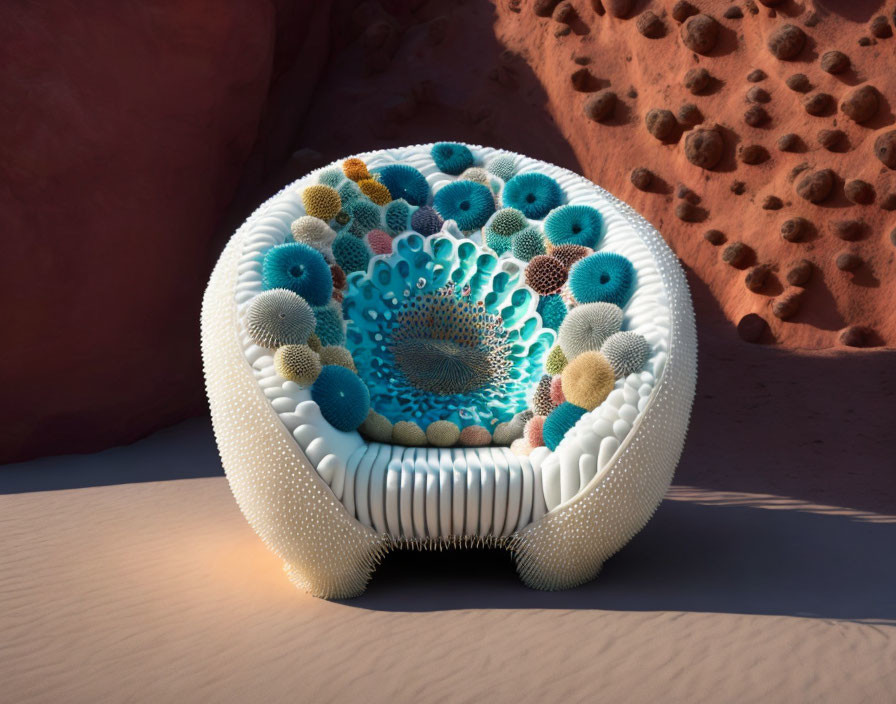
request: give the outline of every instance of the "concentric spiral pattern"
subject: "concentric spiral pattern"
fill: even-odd
[[[469,241],[459,241],[443,235],[427,239],[412,233],[396,238],[394,254],[372,260],[368,271],[351,274],[342,309],[348,321],[347,345],[371,392],[371,407],[394,423],[412,420],[422,427],[439,420],[451,421],[461,428],[477,425],[490,429],[526,408],[526,395],[540,375],[546,353],[554,342],[554,332],[542,328],[539,316],[535,313],[538,297],[524,285],[521,271],[510,262],[500,267],[497,256]]]

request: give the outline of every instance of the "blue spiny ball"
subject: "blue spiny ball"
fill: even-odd
[[[320,184],[327,185],[333,188],[337,188],[345,178],[341,170],[337,168],[329,168],[320,172],[318,179]]]
[[[388,189],[393,200],[402,199],[415,206],[425,206],[430,196],[430,187],[422,173],[413,167],[405,164],[392,164],[373,170],[379,175],[381,183]]]
[[[367,387],[355,373],[345,367],[337,365],[324,365],[311,388],[311,397],[318,405],[325,420],[336,429],[346,432],[355,430],[366,420],[370,407],[370,396]]]
[[[555,451],[565,435],[586,412],[586,410],[569,402],[563,402],[552,411],[544,421],[543,430],[543,440],[545,444],[551,451]]]
[[[372,229],[379,229],[382,225],[382,211],[380,207],[365,197],[363,196],[350,202],[347,208],[352,220],[349,226],[349,231],[359,239]]]
[[[411,217],[411,208],[406,201],[402,199],[398,199],[390,202],[385,208],[385,219],[387,231],[394,236],[400,234],[408,229],[409,222]]]
[[[474,164],[473,156],[468,147],[462,144],[447,142],[439,142],[432,147],[431,151],[431,155],[437,167],[442,172],[453,175],[458,175]]]
[[[537,226],[529,226],[511,236],[511,248],[514,257],[524,261],[529,261],[537,255],[545,254],[546,250],[543,237]]]
[[[499,255],[511,250],[512,238],[504,235],[499,234],[490,228],[486,228],[485,233],[485,244]]]
[[[505,185],[502,196],[504,207],[513,207],[523,212],[527,218],[540,219],[562,203],[563,192],[556,180],[544,174],[532,172],[515,175]]]
[[[327,346],[333,345],[342,346],[345,342],[345,323],[342,316],[342,309],[338,302],[332,300],[329,304],[312,308],[315,318],[315,327],[314,332],[320,340],[322,345]]]
[[[444,186],[435,194],[434,203],[435,208],[444,219],[454,219],[461,231],[470,231],[482,227],[493,213],[495,209],[494,199],[488,187],[474,181],[455,181]]]
[[[559,294],[546,295],[541,297],[537,307],[537,311],[540,315],[545,326],[557,331],[565,318],[567,313],[567,309],[565,304]]]
[[[333,287],[332,275],[329,267],[321,254],[310,246],[300,243],[290,243],[272,247],[264,257],[262,268],[262,285],[264,290],[282,288],[289,289],[306,300],[311,306],[324,304],[331,298]]]
[[[566,205],[555,209],[548,215],[544,222],[544,229],[546,237],[555,245],[575,244],[591,248],[595,247],[602,233],[603,219],[599,211],[588,205]]]
[[[341,201],[343,210],[349,211],[350,207],[350,204],[359,199],[364,199],[365,197],[355,182],[348,180],[337,189]]]
[[[411,228],[422,235],[427,236],[433,235],[441,230],[443,224],[443,220],[435,210],[429,206],[422,206],[413,213],[411,217]]]
[[[333,256],[336,262],[343,270],[347,274],[357,271],[366,271],[371,254],[365,242],[351,234],[342,232],[337,235],[332,244]]]
[[[570,289],[577,302],[584,303],[605,302],[614,304],[622,308],[628,301],[633,293],[635,281],[635,270],[630,261],[624,256],[611,252],[598,252],[576,262],[570,271],[569,280]]]

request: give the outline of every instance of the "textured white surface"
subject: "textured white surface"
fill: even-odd
[[[539,170],[559,180],[569,203],[587,203],[601,209],[606,225],[599,249],[619,252],[631,260],[638,274],[636,291],[625,308],[623,328],[643,334],[652,348],[645,370],[620,380],[604,404],[581,418],[553,454],[541,447],[526,459],[503,448],[450,449],[365,446],[358,433],[339,433],[324,421],[306,392],[276,376],[269,351],[256,348],[244,333],[241,316],[248,301],[261,290],[260,265],[265,250],[287,239],[290,222],[303,213],[297,191],[316,180],[316,172],[288,187],[261,207],[232,239],[209,285],[203,315],[203,350],[213,415],[225,466],[241,507],[262,537],[291,563],[293,577],[314,592],[326,596],[360,591],[378,552],[390,543],[429,544],[467,539],[508,540],[517,552],[522,577],[533,586],[557,588],[584,582],[647,521],[668,485],[684,439],[696,375],[696,350],[693,315],[686,283],[676,258],[653,228],[624,204],[575,174],[538,161],[517,157],[518,172]],[[362,575],[337,588],[327,576],[336,557],[330,556],[318,570],[322,577],[306,577],[308,532],[330,531],[329,522],[317,524],[298,505],[261,507],[258,502],[280,501],[265,482],[275,482],[296,502],[294,482],[304,485],[307,469],[338,512],[321,508],[345,531],[344,520],[368,531],[342,535],[352,546],[341,557]],[[453,178],[437,173],[426,146],[360,155],[372,168],[396,161],[413,164],[427,177],[434,191]],[[254,425],[275,424],[289,451],[281,455],[287,467],[277,470],[276,455],[252,460],[245,437]],[[226,393],[251,396],[267,411],[230,408],[226,420],[219,418],[216,387],[235,386]],[[478,163],[486,163],[499,152],[472,146]],[[228,336],[227,345],[211,337]],[[304,470],[296,477],[296,463]]]

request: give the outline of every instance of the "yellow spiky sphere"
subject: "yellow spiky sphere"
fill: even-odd
[[[307,344],[313,351],[319,353],[322,348],[322,344],[319,338],[316,333],[311,333],[308,339]]]
[[[562,373],[562,390],[567,401],[588,411],[592,411],[605,400],[614,387],[615,379],[615,373],[609,361],[598,351],[587,351],[580,354],[567,364]]]
[[[358,158],[350,158],[343,161],[342,169],[345,176],[349,179],[356,182],[361,180],[370,179],[371,177],[367,167],[364,161]]]
[[[391,202],[392,198],[388,188],[383,184],[371,178],[359,180],[358,185],[361,191],[372,201],[378,205],[383,206]]]
[[[359,428],[359,432],[369,439],[375,442],[388,443],[392,440],[393,424],[384,416],[376,412],[371,409],[366,419]]]
[[[341,200],[337,191],[332,187],[322,184],[317,184],[305,188],[302,192],[301,197],[303,205],[307,214],[325,221],[333,219],[341,210]]]
[[[342,366],[349,369],[354,372],[358,372],[351,354],[345,347],[334,345],[322,347],[319,351],[320,360],[322,365],[335,365]]]
[[[274,365],[277,372],[280,376],[301,386],[310,386],[317,378],[321,371],[321,361],[316,353],[307,345],[299,345],[291,344],[277,348],[274,358]]]
[[[450,421],[442,420],[431,422],[427,427],[426,432],[426,438],[431,445],[439,447],[449,447],[457,444],[460,437],[460,429],[456,424]]]
[[[405,446],[421,446],[426,444],[426,435],[419,425],[413,422],[403,421],[396,422],[392,429],[392,443]]]

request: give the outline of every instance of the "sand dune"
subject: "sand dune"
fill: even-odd
[[[156,463],[158,476],[194,476],[219,472],[208,423],[199,419],[160,433],[138,444],[89,457],[67,457],[2,468],[0,510],[0,672],[6,702],[234,701],[507,702],[565,701],[696,702],[887,701],[896,687],[896,566],[891,559],[896,516],[760,494],[675,486],[646,531],[608,564],[597,582],[565,593],[529,591],[518,582],[505,552],[405,553],[388,556],[363,598],[341,604],[317,600],[297,592],[239,513],[223,476],[100,485],[117,469],[120,481],[146,479],[145,467]]]

